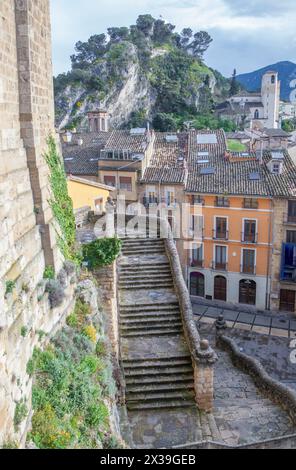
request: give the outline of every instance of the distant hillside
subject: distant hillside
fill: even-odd
[[[237,79],[249,92],[260,90],[261,86],[261,80],[264,73],[270,70],[278,71],[279,75],[279,79],[281,80],[281,100],[289,101],[291,91],[290,84],[291,80],[296,79],[296,64],[288,61],[283,61],[268,66],[253,72],[239,75],[238,74]]]

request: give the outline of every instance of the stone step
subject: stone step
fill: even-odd
[[[137,257],[141,255],[149,255],[164,254],[164,251],[161,249],[154,248],[150,250],[144,248],[140,249],[140,248],[136,250],[127,249],[129,250],[122,250],[122,254],[125,256],[137,256]]]
[[[164,272],[158,272],[156,271],[152,273],[151,272],[143,273],[132,273],[134,274],[128,273],[121,273],[119,281],[125,281],[132,280],[130,281],[136,280],[134,281],[146,279],[148,280],[151,279],[155,280],[156,279],[172,279],[172,275],[170,271]]]
[[[152,271],[156,271],[160,270],[162,271],[167,270],[171,271],[171,269],[170,265],[166,262],[160,262],[158,263],[154,262],[150,262],[152,263],[130,264],[131,263],[125,264],[120,264],[120,272],[127,272]]]
[[[119,288],[134,287],[138,287],[140,286],[148,289],[148,285],[150,288],[151,286],[155,288],[155,287],[159,286],[168,285],[172,286],[173,282],[172,278],[168,279],[162,279],[164,280],[158,279],[153,279],[149,278],[151,279],[147,279],[139,280],[141,279],[135,280],[123,280],[118,283]]]
[[[143,330],[133,331],[126,331],[121,333],[122,337],[134,337],[155,336],[174,336],[181,335],[182,333],[182,328],[173,327],[175,328],[161,329],[151,329],[147,330],[147,329]]]
[[[168,325],[168,326],[178,324],[182,324],[180,317],[180,315],[173,315],[166,318],[164,318],[156,316],[154,318],[144,319],[146,318],[138,319],[130,319],[126,320],[121,319],[120,321],[120,325],[127,328],[137,327],[145,327],[149,328],[150,326],[153,327],[157,326]]]
[[[144,385],[154,385],[161,384],[165,386],[172,384],[191,384],[193,380],[193,371],[191,367],[187,372],[179,373],[179,371],[177,376],[175,373],[164,375],[163,373],[162,375],[142,376],[143,375],[132,377],[125,376],[125,381],[127,386],[136,386],[140,387]]]
[[[133,316],[128,316],[130,317],[122,316],[120,318],[120,324],[124,325],[137,324],[141,325],[142,324],[151,324],[159,322],[163,323],[175,321],[181,321],[181,317],[179,312],[178,312],[174,314],[158,315],[157,313],[153,315]]]
[[[182,383],[183,382],[177,383],[153,383],[146,385],[141,384],[135,385],[127,385],[127,393],[130,397],[134,393],[142,393],[157,392],[155,391],[162,392],[169,392],[173,390],[194,390],[194,384],[192,379],[190,383],[189,381]]]
[[[126,399],[127,403],[129,404],[141,402],[150,402],[154,401],[157,402],[168,402],[178,400],[183,401],[190,400],[194,400],[194,395],[193,391],[188,390],[179,390],[167,392],[162,392],[154,391],[146,393],[142,392],[137,393],[127,394]]]
[[[168,323],[165,319],[162,323],[161,321],[152,322],[146,321],[148,322],[140,322],[140,324],[120,324],[120,328],[122,332],[129,331],[136,331],[141,330],[148,331],[156,329],[169,329],[182,328],[182,324],[181,320],[173,320],[169,322]]]
[[[130,304],[132,305],[120,305],[120,312],[122,313],[127,312],[131,313],[135,311],[136,312],[144,312],[155,311],[155,310],[159,311],[163,310],[165,311],[169,311],[170,309],[177,308],[179,309],[179,303],[177,302],[172,302],[168,303],[156,303],[136,305]]]
[[[145,290],[149,290],[149,289],[153,290],[163,288],[171,289],[174,287],[173,283],[145,283],[147,284],[131,285],[123,285],[125,284],[118,286],[123,290],[140,290],[138,289]]]
[[[176,400],[178,401],[159,402],[149,403],[137,403],[133,404],[131,403],[127,404],[127,406],[130,411],[145,410],[149,410],[154,409],[152,410],[165,409],[187,408],[196,408],[196,404],[195,404],[194,400],[186,400],[182,401]]]
[[[166,318],[171,316],[172,315],[176,316],[180,319],[180,313],[179,308],[175,308],[177,309],[167,311],[167,312],[162,310],[158,311],[144,312],[140,312],[124,313],[120,312],[120,318],[123,320],[127,320],[148,319],[156,317],[165,319]]]
[[[167,366],[164,370],[160,370],[158,366],[156,367],[136,369],[128,369],[124,371],[126,378],[135,378],[153,376],[157,381],[164,376],[174,376],[174,374],[189,374],[193,375],[193,371],[192,364],[184,365],[176,365],[175,366],[173,362],[171,365]]]
[[[170,357],[166,359],[164,358],[146,359],[127,361],[123,361],[124,370],[133,369],[144,368],[164,368],[171,367],[173,363],[174,366],[192,365],[191,356],[185,356],[183,357]]]
[[[165,247],[164,240],[162,239],[149,239],[145,238],[147,239],[131,240],[127,240],[122,243],[122,248],[129,247],[148,246],[146,247],[155,246],[160,246],[164,248]]]

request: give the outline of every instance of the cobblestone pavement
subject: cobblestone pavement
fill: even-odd
[[[205,305],[202,300],[200,303],[197,299],[192,300],[193,311],[196,318],[202,323],[213,324],[220,314],[222,314],[227,322],[228,327],[240,330],[251,331],[257,333],[279,337],[288,338],[296,338],[296,317],[291,314],[272,313],[251,311],[245,311],[208,305]]]

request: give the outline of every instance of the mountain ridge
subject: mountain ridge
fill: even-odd
[[[280,61],[270,65],[263,67],[252,72],[237,75],[237,80],[247,91],[251,92],[255,92],[261,89],[261,80],[264,73],[271,70],[278,72],[281,83],[281,100],[286,101],[290,101],[290,96],[292,89],[290,86],[290,82],[294,79],[296,79],[296,64],[291,61],[285,60],[287,61]]]

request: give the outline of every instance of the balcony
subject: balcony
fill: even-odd
[[[223,263],[214,261],[212,261],[212,269],[213,269],[217,271],[228,271],[228,264],[227,262]]]
[[[241,232],[241,239],[242,243],[245,243],[254,244],[258,243],[258,233],[253,234],[251,233],[247,233]]]
[[[241,274],[245,274],[256,275],[256,266],[252,266],[243,264],[243,265],[240,266],[240,272]]]
[[[295,215],[285,214],[284,217],[284,224],[287,224],[296,225],[296,217]]]
[[[229,240],[229,231],[222,231],[215,229],[213,229],[213,239],[216,240]]]
[[[205,268],[204,267],[204,260],[191,260],[190,266],[193,267]]]

